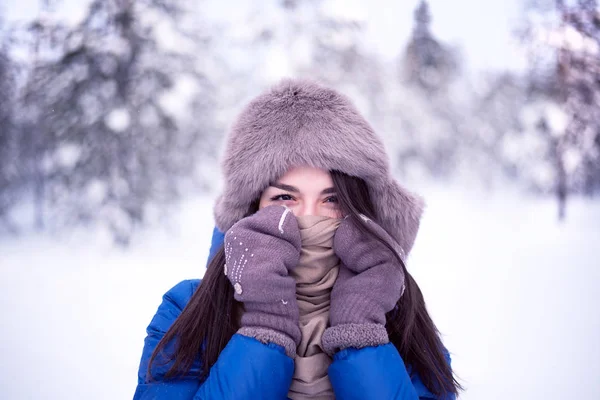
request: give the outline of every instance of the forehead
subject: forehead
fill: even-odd
[[[331,187],[334,185],[329,171],[318,168],[306,166],[299,166],[291,168],[276,181],[276,183],[281,183],[294,186],[301,190],[304,188],[308,189],[313,188],[319,188],[321,189]]]

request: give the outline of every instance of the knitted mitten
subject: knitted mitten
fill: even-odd
[[[288,355],[293,358],[296,353],[296,348],[301,338],[299,326],[299,311],[296,299],[296,284],[294,278],[288,275],[288,270],[298,264],[301,246],[301,237],[296,218],[288,208],[276,205],[263,208],[254,214],[239,221],[226,232],[224,240],[226,261],[225,274],[233,285],[236,299],[244,304],[245,311],[241,319],[241,327],[238,333],[255,338],[264,343],[275,343],[284,347]]]
[[[404,273],[399,261],[389,249],[370,234],[362,232],[351,218],[346,218],[339,226],[334,237],[334,250],[341,262],[339,274],[331,292],[330,327],[323,333],[322,342],[324,350],[330,354],[349,347],[360,348],[388,343],[389,339],[385,326],[386,314],[394,308],[404,289]],[[398,252],[400,248],[384,229],[368,218],[361,216],[368,224]]]

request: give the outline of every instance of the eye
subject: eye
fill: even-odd
[[[338,197],[336,196],[331,196],[326,199],[325,198],[325,202],[336,203],[338,203]]]
[[[295,199],[290,195],[288,194],[281,194],[271,197],[271,201],[286,201]]]

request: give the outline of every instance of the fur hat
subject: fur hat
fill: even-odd
[[[349,99],[340,93],[311,81],[286,79],[253,100],[245,107],[233,125],[227,140],[222,165],[225,183],[223,193],[217,198],[214,211],[217,228],[224,232],[245,215],[252,201],[256,200],[267,187],[283,175],[290,167],[304,165],[330,170],[337,170],[363,179],[369,185],[371,200],[383,228],[398,241],[404,257],[408,255],[415,240],[424,205],[423,200],[398,184],[390,174],[389,161],[383,145],[368,122],[362,117]]]

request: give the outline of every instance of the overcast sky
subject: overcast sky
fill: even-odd
[[[519,0],[429,0],[433,18],[432,29],[439,38],[448,43],[460,46],[468,68],[475,71],[487,69],[521,69],[524,65],[524,61],[516,43],[514,32],[521,18],[522,10]],[[389,58],[395,57],[404,46],[413,26],[413,11],[420,0],[327,0],[328,4],[327,9],[331,12],[364,20],[367,26],[367,42],[372,49]],[[257,3],[251,0],[203,0],[209,6],[204,8],[210,15],[206,16],[218,20],[241,21],[248,7],[256,7]],[[38,14],[40,0],[0,0],[4,17],[10,21],[30,19]],[[79,20],[85,11],[86,0],[61,0],[60,13],[72,21]]]

